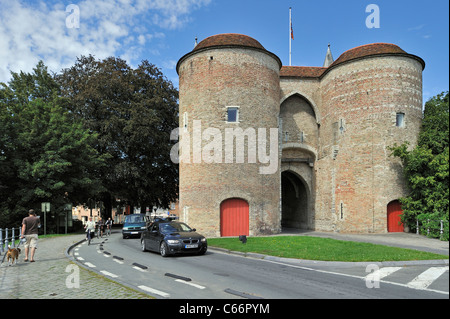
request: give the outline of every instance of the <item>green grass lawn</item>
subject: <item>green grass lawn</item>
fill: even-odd
[[[233,251],[250,252],[280,257],[310,260],[335,261],[355,262],[370,261],[378,262],[385,261],[429,260],[436,259],[448,259],[448,256],[409,249],[405,249],[367,243],[335,240],[334,239],[305,236],[275,236],[273,237],[247,237],[247,244],[242,244],[238,238],[214,238],[208,239],[208,245],[212,247],[219,247]]]

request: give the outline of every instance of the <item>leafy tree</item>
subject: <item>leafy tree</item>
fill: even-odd
[[[408,152],[408,143],[398,146],[394,145],[391,149],[394,156],[401,158],[404,166],[404,174],[411,192],[407,197],[400,199],[404,213],[402,217],[404,223],[408,224],[414,229],[416,219],[426,224],[430,221],[433,225],[428,225],[434,228],[439,226],[439,220],[445,220],[448,235],[449,205],[449,96],[448,92],[444,92],[426,102],[423,118],[422,126],[417,146],[412,150]]]
[[[2,205],[2,220],[21,222],[18,215],[22,216],[30,208],[40,209],[40,202],[47,201],[52,203],[53,211],[60,211],[66,203],[76,204],[83,203],[85,199],[102,190],[99,180],[95,178],[105,159],[100,156],[92,146],[97,136],[83,126],[82,122],[67,111],[67,100],[58,96],[58,86],[41,61],[31,74],[21,73],[13,73],[9,85],[3,84],[0,90],[0,118],[2,129],[0,142],[2,175],[0,182],[0,193]]]
[[[170,159],[170,131],[178,125],[177,115],[178,109],[178,92],[156,67],[145,60],[135,69],[131,68],[124,60],[112,57],[102,60],[97,60],[91,56],[79,58],[74,66],[64,71],[58,78],[64,96],[70,100],[70,111],[82,119],[90,130],[98,135],[95,147],[100,154],[109,155],[108,165],[102,170],[103,184],[107,190],[101,197],[106,209],[106,216],[110,215],[113,198],[125,199],[129,205],[145,208],[154,206],[166,207],[177,198],[178,178],[178,168]]]

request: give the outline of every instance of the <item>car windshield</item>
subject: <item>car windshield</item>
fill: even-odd
[[[128,215],[127,217],[126,215],[125,222],[128,223],[141,223],[145,222],[144,215]]]
[[[189,232],[193,230],[187,225],[183,223],[179,223],[171,222],[169,223],[164,223],[160,224],[160,231],[163,233],[182,232]]]

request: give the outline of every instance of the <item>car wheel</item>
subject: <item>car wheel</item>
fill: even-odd
[[[204,248],[197,254],[200,255],[204,255],[206,253],[207,249],[208,248]]]
[[[161,241],[160,249],[160,253],[162,257],[166,257],[170,254],[168,254],[168,249],[167,244],[163,241],[162,243]]]
[[[144,252],[148,251],[147,250],[146,246],[145,241],[142,237],[141,239],[141,250]]]

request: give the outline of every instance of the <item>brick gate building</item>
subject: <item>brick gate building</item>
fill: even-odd
[[[323,67],[283,66],[279,58],[267,50],[255,39],[240,34],[220,34],[205,39],[178,61],[177,69],[180,79],[180,183],[179,196],[180,218],[208,236],[256,235],[280,232],[283,227],[337,232],[382,233],[399,227],[390,227],[389,223],[398,223],[398,200],[407,194],[400,160],[391,157],[387,147],[408,141],[415,147],[421,123],[422,109],[422,74],[425,64],[422,59],[404,51],[394,44],[379,43],[364,45],[347,51],[334,61],[329,48]]]

